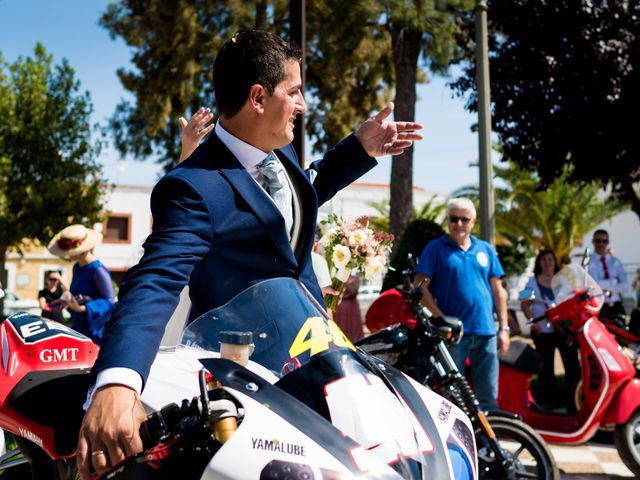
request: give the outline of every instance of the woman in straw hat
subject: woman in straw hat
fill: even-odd
[[[100,344],[105,325],[108,319],[111,307],[115,300],[113,284],[109,271],[94,255],[93,248],[102,241],[102,235],[98,232],[78,224],[67,227],[53,237],[48,246],[48,250],[54,255],[63,258],[69,258],[74,261],[72,282],[69,288],[69,294],[63,296],[70,311],[73,329],[89,337],[95,342]]]

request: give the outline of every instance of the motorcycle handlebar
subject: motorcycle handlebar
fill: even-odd
[[[527,324],[533,324],[547,319],[545,315],[541,315],[541,316],[533,318],[527,320]]]
[[[415,264],[413,257],[409,254],[408,258],[409,268],[402,270],[403,283],[400,291],[413,310],[416,320],[423,326],[426,334],[434,338],[439,338],[448,340],[458,336],[454,334],[452,327],[448,325],[446,321],[440,317],[434,317],[430,315],[420,302],[422,295],[421,285],[414,287],[411,277],[412,271]]]
[[[403,290],[407,292],[411,292],[413,289],[413,287],[410,276],[410,270],[406,269],[408,270],[403,270],[402,274],[403,278]]]

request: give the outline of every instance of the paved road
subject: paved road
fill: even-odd
[[[622,462],[613,444],[605,436],[603,440],[607,443],[590,442],[584,445],[572,446],[550,445],[551,451],[558,464],[562,480],[598,480],[611,479],[634,478],[633,474]]]

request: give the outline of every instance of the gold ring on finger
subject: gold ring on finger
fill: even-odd
[[[92,458],[93,457],[102,455],[103,456],[105,455],[105,451],[103,450],[96,450],[91,453]]]

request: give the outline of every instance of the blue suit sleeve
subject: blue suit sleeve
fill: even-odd
[[[113,367],[126,367],[137,371],[145,382],[160,344],[166,325],[178,302],[180,292],[188,282],[193,268],[209,252],[213,239],[212,217],[203,198],[189,182],[177,175],[169,174],[160,181],[153,190],[151,201],[153,220],[153,230],[144,245],[145,252],[139,263],[128,271],[119,289],[118,300],[106,330],[101,351],[92,373],[96,375],[101,370]]]
[[[377,165],[376,159],[368,155],[354,135],[351,134],[326,153],[322,159],[314,162],[310,165],[310,169],[314,170],[318,173],[313,176],[313,183],[318,199],[318,206],[329,200],[340,190],[356,180]]]

